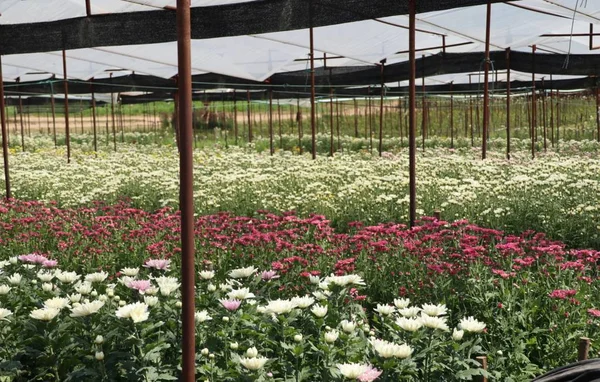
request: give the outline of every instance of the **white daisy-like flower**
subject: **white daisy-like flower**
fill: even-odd
[[[229,299],[242,300],[248,299],[255,298],[254,294],[250,292],[249,288],[242,288],[238,289],[232,289],[229,293],[228,291],[227,295]]]
[[[307,295],[308,296],[298,297],[293,297],[291,300],[300,308],[306,308],[312,305],[315,301],[316,300],[312,297]]]
[[[50,321],[54,319],[60,312],[60,310],[55,308],[43,308],[34,310],[30,313],[30,317],[37,320],[44,321]]]
[[[85,281],[92,283],[102,282],[108,277],[108,273],[103,271],[99,272],[97,272],[91,273],[85,276]]]
[[[234,279],[242,278],[246,278],[251,276],[259,270],[253,266],[249,266],[251,267],[240,268],[232,270],[228,273],[229,277],[233,278]]]
[[[480,333],[484,331],[486,327],[486,324],[475,319],[473,319],[475,318],[471,316],[461,319],[458,325],[459,328],[467,332]]]
[[[137,323],[145,321],[149,318],[148,306],[145,303],[137,302],[135,303],[126,305],[118,309],[115,313],[116,316],[120,318],[131,318],[134,323]]]
[[[344,364],[338,364],[336,365],[340,372],[345,378],[354,380],[363,374],[369,369],[369,365],[365,364],[355,363],[346,363]]]
[[[407,308],[410,304],[410,299],[406,298],[396,298],[398,299],[394,299],[394,304],[397,309],[402,309]]]
[[[269,359],[261,356],[262,357],[254,357],[250,358],[242,357],[240,359],[240,364],[249,370],[254,371],[258,370],[264,367],[264,366]]]
[[[382,304],[377,304],[377,307],[373,309],[375,311],[382,315],[386,316],[390,315],[396,311],[394,310],[396,310],[394,306]]]
[[[443,304],[437,304],[439,305],[431,304],[423,304],[421,308],[422,308],[422,312],[428,315],[429,316],[442,316],[447,314],[447,309],[445,305]]]
[[[89,302],[83,302],[76,306],[75,305],[71,309],[71,317],[82,317],[97,313],[105,304],[103,301],[97,300]]]
[[[61,310],[70,306],[70,301],[68,298],[54,297],[55,298],[47,299],[44,303],[44,307],[49,308],[53,308]]]

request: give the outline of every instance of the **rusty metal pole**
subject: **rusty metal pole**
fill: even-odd
[[[192,105],[191,54],[191,35],[190,0],[177,0],[178,66],[178,82],[180,142],[181,146],[180,157],[180,199],[181,221],[181,240],[182,306],[182,322],[183,326],[182,341],[182,373],[181,380],[185,382],[191,382],[195,381],[195,260],[193,178],[193,148]]]
[[[273,138],[273,119],[272,98],[272,89],[269,89],[269,137],[270,153],[271,157],[274,153]]]
[[[506,127],[507,147],[506,156],[509,161],[510,159],[510,114],[511,108],[510,110],[511,103],[510,105],[511,85],[510,78],[511,74],[510,63],[510,55],[511,49],[507,47],[506,52],[506,58],[507,76],[506,83],[507,81],[506,98],[506,115],[507,113],[506,122]]]
[[[485,59],[484,60],[484,88],[483,123],[482,146],[482,160],[486,159],[487,153],[487,141],[490,116],[489,99],[489,75],[490,53],[490,36],[491,14],[491,2],[488,0],[487,4],[486,25]]]
[[[416,0],[409,0],[409,224],[411,228],[415,226],[416,216],[416,141],[415,137],[416,133],[416,121],[415,117],[416,101],[416,94],[415,79],[416,75],[415,52],[416,7]]]
[[[330,156],[332,157],[334,154],[334,135],[333,114],[333,90],[331,87],[330,92]]]
[[[312,24],[313,18],[312,0],[309,3],[309,11],[310,27],[309,31],[310,49],[310,66],[311,88],[311,97],[310,101],[311,105],[311,116],[312,152],[312,160],[316,159],[316,142],[315,109],[315,79],[314,56],[314,36]]]
[[[70,139],[69,118],[69,114],[68,91],[67,71],[66,58],[66,52],[63,48],[62,52],[63,62],[63,72],[64,88],[64,92],[65,100],[64,98],[65,116],[65,128],[67,151],[67,162],[70,163],[71,150],[70,145]]]
[[[474,136],[473,115],[473,111],[472,90],[472,79],[470,75],[469,76],[469,114],[470,124],[469,122],[470,130],[471,142],[471,146],[474,147]]]
[[[1,124],[2,144],[4,172],[5,186],[5,195],[6,199],[12,198],[11,191],[9,169],[8,144],[8,135],[6,121],[6,116],[4,88],[3,79],[2,68],[1,55],[0,57],[0,118]]]
[[[384,101],[384,92],[385,88],[384,77],[384,72],[386,60],[382,60],[380,68],[381,85],[380,104],[379,137],[379,145],[378,149],[380,158],[382,156],[383,146],[383,123]]]
[[[425,151],[425,142],[427,131],[427,121],[428,117],[427,112],[426,93],[425,88],[425,57],[423,54],[422,59],[422,130],[421,128],[422,134],[422,150]]]
[[[87,17],[91,16],[91,0],[85,0],[86,9],[86,13]]]
[[[253,137],[252,130],[251,111],[250,93],[251,92],[247,91],[247,108],[248,128],[248,142],[252,143]]]
[[[554,121],[554,103],[553,78],[551,73],[550,75],[550,116],[551,142],[551,146],[554,147],[555,142]]]
[[[93,136],[93,141],[94,151],[97,152],[97,134],[96,113],[96,109],[95,94],[93,84],[94,79],[92,78],[90,82],[91,98],[92,114]]]
[[[535,140],[536,118],[536,99],[535,76],[535,57],[536,45],[532,45],[532,88],[531,111],[531,125],[530,129],[531,139],[531,150],[532,158],[535,158]]]
[[[547,133],[546,112],[546,97],[545,82],[543,77],[542,80],[542,92],[543,90],[542,97],[542,115],[543,137],[543,142],[544,152],[548,151],[547,150]]]
[[[279,145],[281,150],[283,150],[282,124],[281,111],[281,107],[279,97],[277,99],[277,105],[278,117],[279,137],[280,143]]]

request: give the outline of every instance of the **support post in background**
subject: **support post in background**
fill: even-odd
[[[547,150],[547,131],[546,110],[546,97],[545,82],[543,77],[542,80],[542,92],[543,90],[542,97],[542,116],[543,138],[543,142],[544,152],[548,151]]]
[[[511,49],[507,47],[506,52],[506,58],[507,76],[506,80],[507,84],[506,95],[506,133],[507,141],[506,158],[510,161],[510,153],[511,149],[510,146],[510,114],[511,110],[510,106],[511,106],[510,100],[511,92],[511,82],[510,78],[511,74],[510,59],[510,55]]]
[[[281,106],[279,100],[279,98],[277,98],[277,106],[278,116],[279,138],[280,142],[279,146],[282,151],[283,149],[282,125],[281,110]]]
[[[425,151],[425,144],[427,125],[427,105],[426,101],[425,80],[425,57],[423,54],[422,59],[422,130],[421,128],[422,136],[422,150]]]
[[[97,134],[96,113],[96,109],[95,94],[93,84],[94,79],[92,78],[90,82],[91,98],[92,113],[93,141],[94,151],[97,152]]]
[[[556,142],[557,148],[559,147],[560,131],[560,92],[561,91],[557,90],[556,95]]]
[[[24,138],[25,134],[24,131],[23,110],[22,98],[20,92],[20,88],[17,86],[19,93],[18,99],[19,107],[18,106],[20,123],[21,141],[22,150],[24,153],[25,149],[25,145]],[[20,83],[20,78],[17,78],[16,82],[18,83],[16,84]]]
[[[250,93],[251,92],[247,91],[247,108],[248,128],[248,142],[252,143],[253,137],[252,129],[251,112],[251,104]]]
[[[491,2],[488,0],[487,4],[486,27],[485,55],[484,62],[484,81],[483,122],[482,145],[482,160],[486,159],[487,153],[487,140],[490,117],[489,98],[489,75],[490,53],[490,35],[491,13]]]
[[[272,97],[272,89],[269,89],[269,137],[270,153],[271,157],[274,153],[273,138],[273,118]]]
[[[553,148],[555,143],[554,118],[554,100],[553,81],[552,74],[550,74],[550,114],[551,144]]]
[[[70,140],[69,117],[69,113],[68,90],[67,70],[66,57],[66,52],[63,48],[62,52],[63,62],[63,72],[64,88],[64,92],[65,100],[64,98],[65,118],[65,129],[67,152],[67,162],[70,163],[70,156],[71,152],[70,145]]]
[[[3,79],[2,68],[1,55],[0,57],[0,114],[1,130],[2,140],[3,162],[4,173],[5,187],[5,195],[6,199],[10,199],[12,197],[11,193],[10,178],[9,168],[8,145],[8,135],[6,121],[6,117],[5,100]]]
[[[358,127],[358,106],[356,98],[353,99],[354,109],[354,133],[356,138],[358,138],[359,134]]]
[[[416,121],[415,117],[416,107],[416,95],[415,80],[416,74],[415,51],[416,8],[416,0],[409,0],[409,224],[411,228],[415,226],[416,216],[416,141],[415,137],[416,133]]]
[[[536,98],[535,75],[535,59],[536,45],[532,45],[532,86],[531,109],[531,125],[530,129],[531,139],[531,150],[532,158],[535,158],[535,141],[536,119]]]
[[[474,134],[473,115],[473,111],[472,90],[472,79],[470,75],[469,78],[469,92],[470,90],[469,99],[469,115],[470,122],[469,124],[470,128],[471,144],[473,148],[474,146]]]
[[[330,92],[330,156],[333,157],[334,153],[334,135],[333,114],[333,90],[331,87]]]
[[[114,91],[113,93],[111,88],[111,108],[112,126],[113,142],[114,150],[116,153],[117,149],[116,130],[115,110],[114,103]],[[113,73],[110,73],[111,82],[112,84],[112,77]]]
[[[121,93],[117,93],[118,106],[118,110],[119,122],[121,134],[121,142],[124,143],[124,141],[125,143],[123,118],[122,105]],[[153,104],[154,108],[154,121],[156,127],[156,111],[155,104]]]
[[[234,90],[233,93],[233,104],[234,118],[233,116],[234,122],[234,135],[235,145],[238,145],[238,130],[237,111],[237,107],[236,90]]]
[[[182,297],[182,370],[181,380],[185,382],[195,382],[195,262],[193,176],[193,146],[192,104],[191,53],[191,37],[190,0],[177,0],[177,28],[178,40],[177,44],[178,56],[178,81],[180,140],[181,147],[180,154],[180,199],[181,221],[181,249]]]
[[[450,127],[451,145],[451,149],[455,148],[454,147],[454,112],[453,91],[453,82],[451,82],[450,85]]]
[[[51,82],[51,108],[52,116],[53,130],[53,134],[55,149],[57,146],[56,123],[55,102],[55,101],[53,89],[53,82]],[[53,78],[51,81],[55,80]]]
[[[585,337],[581,337],[579,340],[578,347],[578,361],[583,361],[588,359],[590,346],[591,345],[591,341],[590,339]]]
[[[80,102],[80,106],[79,104],[80,109],[80,113],[81,131],[82,136],[84,133],[84,128],[83,111],[83,101],[81,98]]]
[[[383,123],[384,101],[384,91],[385,87],[384,78],[384,72],[386,60],[385,59],[380,62],[381,66],[380,67],[381,92],[380,99],[380,104],[379,137],[379,145],[378,149],[380,158],[382,156],[383,146]]]
[[[311,96],[310,100],[311,106],[311,116],[312,152],[312,160],[316,159],[316,142],[315,109],[315,79],[314,56],[314,36],[312,24],[313,24],[313,17],[312,0],[309,0],[309,9],[310,27],[309,31],[310,57],[310,66],[311,88]]]
[[[481,367],[483,370],[487,371],[487,356],[477,356],[476,359],[476,361],[480,363]],[[479,382],[488,382],[488,378],[484,376],[480,376],[477,380]]]

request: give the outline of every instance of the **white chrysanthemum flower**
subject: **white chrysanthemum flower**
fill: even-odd
[[[326,277],[324,282],[328,284],[332,284],[344,287],[350,285],[366,285],[363,279],[357,275],[352,274],[348,275],[338,276],[333,275]]]
[[[265,307],[265,312],[274,314],[278,315],[290,312],[298,306],[290,300],[276,299],[278,300],[273,300],[269,301]]]
[[[47,299],[44,303],[44,307],[49,308],[53,308],[58,309],[60,310],[70,306],[70,300],[66,298],[57,297],[53,297],[55,298]]]
[[[162,296],[168,296],[172,294],[175,290],[179,289],[180,285],[177,278],[164,276],[154,278],[159,288]]]
[[[328,307],[317,304],[312,307],[311,311],[316,317],[320,318],[324,317],[327,313],[328,311]]]
[[[103,271],[99,272],[97,272],[91,273],[85,276],[84,280],[90,283],[102,282],[108,277],[108,273]]]
[[[6,285],[0,285],[0,295],[5,295],[9,293],[12,288],[10,286]]]
[[[50,282],[54,277],[54,272],[50,272],[40,271],[37,273],[37,277],[43,282]]]
[[[200,278],[204,280],[209,280],[215,277],[215,272],[210,270],[206,270],[204,271],[200,271],[199,274]]]
[[[229,293],[228,291],[227,295],[229,299],[242,300],[254,298],[255,296],[254,294],[250,292],[249,288],[242,288],[238,289],[232,289]]]
[[[16,285],[20,284],[22,280],[22,276],[18,273],[14,273],[16,274],[13,274],[7,278],[8,282],[12,285]]]
[[[152,286],[148,288],[144,291],[145,295],[148,295],[153,296],[157,294],[159,292],[159,288]]]
[[[435,304],[423,304],[421,308],[422,308],[422,312],[428,315],[429,316],[442,316],[447,314],[447,309],[445,305],[443,304],[433,305]]]
[[[320,284],[321,280],[318,276],[316,276],[310,275],[309,278],[310,283],[316,285]]]
[[[395,310],[396,310],[394,306],[381,304],[377,304],[377,307],[373,309],[375,311],[382,315],[387,316],[395,312]]]
[[[369,341],[378,355],[384,358],[392,358],[392,357],[401,359],[408,358],[412,354],[413,350],[409,345],[403,344],[399,345],[394,343],[379,339],[370,339]]]
[[[83,295],[87,295],[91,293],[93,289],[92,285],[90,282],[86,281],[84,282],[79,282],[75,284],[74,288],[79,294]]]
[[[470,332],[479,333],[483,332],[486,327],[486,324],[475,319],[473,319],[475,318],[471,316],[466,318],[461,319],[458,325],[459,328],[467,332]]]
[[[298,307],[303,309],[308,307],[312,305],[315,301],[316,300],[312,297],[307,295],[308,296],[298,297],[294,297],[291,299],[293,303],[295,303]]]
[[[159,301],[158,297],[154,296],[144,296],[144,302],[150,307],[157,305]]]
[[[8,261],[9,261],[10,264],[14,265],[18,263],[18,257],[14,256],[15,257],[10,257]]]
[[[324,292],[318,291],[312,292],[313,295],[317,300],[322,301],[326,300],[331,296],[332,292],[328,291],[322,291]]]
[[[464,330],[459,330],[456,328],[453,329],[452,337],[454,341],[458,341],[462,340],[462,339],[464,335]]]
[[[30,313],[30,317],[37,320],[46,321],[50,321],[52,320],[59,314],[60,310],[55,308],[41,308],[43,309],[38,309],[34,310]]]
[[[42,286],[42,290],[46,292],[51,292],[53,290],[54,286],[53,284],[49,283],[43,283]]]
[[[54,277],[63,283],[68,284],[72,283],[78,280],[79,279],[79,275],[75,272],[70,272],[56,271]]]
[[[93,300],[95,301],[81,303],[77,306],[74,305],[71,309],[71,317],[82,317],[90,315],[96,313],[104,306],[104,302],[97,300]]]
[[[137,302],[135,303],[126,305],[118,309],[115,313],[116,316],[120,318],[131,318],[134,323],[137,323],[145,321],[149,318],[148,306],[145,303]]]
[[[195,319],[196,323],[202,323],[206,321],[212,320],[212,317],[208,314],[207,310],[201,310],[203,311],[195,312]]]
[[[410,304],[410,299],[408,298],[398,298],[393,300],[394,304],[397,309],[402,309],[407,308]]]
[[[330,330],[326,332],[324,336],[325,342],[330,343],[330,344],[335,342],[337,340],[339,336],[339,332],[336,330]]]
[[[249,370],[254,371],[258,370],[264,367],[264,366],[269,359],[265,357],[259,357],[249,358],[241,357],[240,360],[240,364]]]
[[[235,269],[231,271],[228,273],[229,277],[234,278],[232,279],[242,278],[246,278],[251,276],[259,270],[253,266],[248,267]]]
[[[73,303],[75,303],[81,301],[82,295],[80,294],[72,294],[68,295],[69,300]]]
[[[401,317],[396,320],[396,324],[402,329],[406,331],[413,332],[417,331],[418,330],[422,327],[422,325],[421,321],[417,318],[411,318]]]
[[[354,322],[346,320],[342,320],[340,324],[342,329],[345,333],[352,333],[354,332],[356,328],[356,324]]]
[[[258,355],[258,351],[256,347],[251,347],[247,349],[246,353],[246,357],[251,358],[256,358]]]
[[[4,268],[10,264],[10,262],[8,261],[0,261],[0,270]]]
[[[423,326],[429,328],[441,330],[445,331],[449,331],[449,328],[447,324],[447,318],[440,316],[429,316],[423,313],[422,313],[419,319]]]
[[[345,378],[354,380],[363,374],[369,369],[369,365],[356,363],[348,363],[344,364],[338,364],[336,365],[340,372]]]
[[[11,316],[12,314],[12,312],[8,309],[4,308],[0,308],[0,320],[8,321],[7,317]]]
[[[412,318],[417,317],[417,316],[421,310],[420,308],[416,307],[411,307],[409,308],[399,309],[398,312],[404,317],[408,318]]]
[[[140,270],[138,269],[140,268],[123,268],[121,271],[122,274],[129,277],[134,277],[138,275]]]

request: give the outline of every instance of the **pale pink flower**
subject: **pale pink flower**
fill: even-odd
[[[356,379],[362,382],[369,382],[373,381],[379,377],[382,373],[382,371],[375,368],[371,366],[369,366],[369,368]]]
[[[269,281],[275,279],[277,279],[281,276],[277,275],[277,272],[273,270],[268,270],[270,271],[263,271],[261,275],[262,280],[265,281]]]
[[[221,304],[228,310],[230,311],[234,311],[237,310],[240,306],[242,301],[234,299],[232,300],[220,299]]]
[[[153,268],[159,270],[168,270],[170,264],[170,260],[162,259],[148,259],[143,266],[147,268]]]
[[[148,289],[152,287],[151,282],[148,280],[132,280],[127,283],[127,286],[132,289],[136,289],[137,290],[142,294]]]
[[[46,261],[48,261],[47,257],[44,256],[36,253],[31,253],[33,254],[21,255],[17,258],[23,262],[31,263],[36,264],[42,264]]]
[[[52,268],[57,266],[58,265],[58,261],[56,260],[45,260],[42,264],[43,267],[46,268]]]

